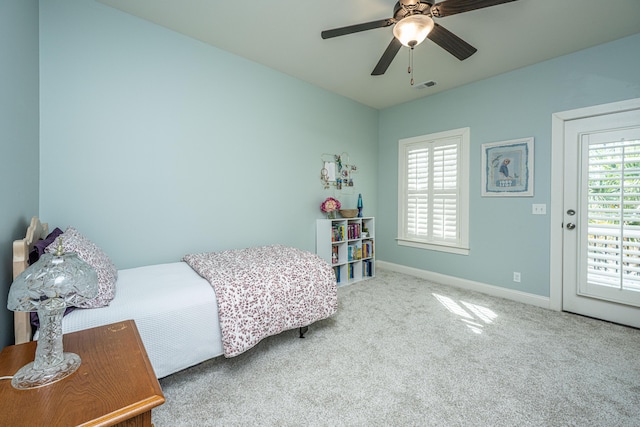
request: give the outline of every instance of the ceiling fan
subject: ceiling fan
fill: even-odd
[[[327,30],[321,32],[321,38],[326,39],[378,28],[382,28],[394,25],[394,37],[386,49],[373,71],[371,75],[383,75],[403,45],[412,49],[426,38],[428,38],[460,60],[464,60],[474,54],[478,50],[437,23],[433,22],[433,17],[440,18],[479,9],[515,1],[517,0],[446,0],[436,3],[432,0],[423,1],[413,0],[400,0],[394,5],[393,17],[365,23]]]

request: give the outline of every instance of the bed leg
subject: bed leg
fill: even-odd
[[[308,330],[309,329],[308,326],[304,326],[299,328],[299,338],[305,338],[304,335]]]

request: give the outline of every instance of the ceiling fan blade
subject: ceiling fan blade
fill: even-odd
[[[478,50],[466,42],[440,25],[435,23],[434,27],[427,36],[430,40],[437,44],[441,47],[446,50],[461,61],[466,59],[475,53]]]
[[[371,75],[380,75],[384,74],[402,46],[401,42],[396,38],[394,37],[386,49],[373,71],[372,71]]]
[[[350,34],[354,33],[378,28],[382,28],[390,26],[394,24],[395,20],[391,18],[381,20],[364,23],[328,30],[322,31],[321,34],[322,39],[326,39]]]
[[[435,4],[431,7],[430,12],[434,17],[444,17],[474,10],[493,6],[515,1],[518,0],[446,0]]]

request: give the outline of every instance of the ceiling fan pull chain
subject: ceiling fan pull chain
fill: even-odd
[[[414,79],[413,68],[414,70],[413,63],[413,54],[414,48],[413,45],[410,49],[410,55],[408,71],[411,75],[410,83],[412,87],[414,84]]]

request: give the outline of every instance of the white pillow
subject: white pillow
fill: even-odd
[[[115,296],[117,276],[117,269],[109,257],[96,244],[92,242],[72,227],[68,227],[61,236],[63,249],[65,253],[75,252],[77,256],[95,269],[97,273],[99,290],[97,296],[90,300],[78,304],[78,307],[85,308],[96,308],[107,306]],[[55,253],[58,246],[58,238],[44,250],[49,253]]]

